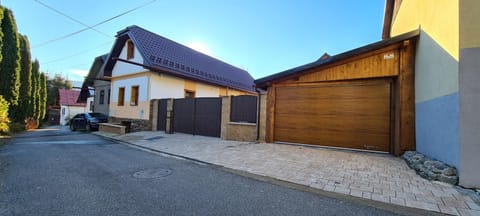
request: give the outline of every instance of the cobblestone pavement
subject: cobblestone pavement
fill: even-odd
[[[400,158],[385,154],[358,152],[310,147],[305,146],[227,141],[217,138],[179,134],[165,134],[161,132],[143,131],[120,136],[99,132],[97,134],[144,147],[172,154],[179,155],[232,169],[308,186],[314,188],[387,203],[456,215],[480,215],[480,206],[469,196],[464,192],[448,184],[437,182],[432,182],[422,178],[406,165],[404,161]]]

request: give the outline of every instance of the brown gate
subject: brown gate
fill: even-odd
[[[167,103],[169,99],[162,99],[158,101],[158,106],[157,125],[157,130],[161,131],[165,131],[166,130],[167,112]]]
[[[215,137],[220,137],[221,123],[221,98],[187,98],[185,99],[175,99],[173,106],[173,131],[176,132]]]

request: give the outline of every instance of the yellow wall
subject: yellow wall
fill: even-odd
[[[480,17],[478,9],[480,8],[480,1],[476,0],[460,0],[460,49],[467,48],[480,47],[480,30],[479,23]]]
[[[255,95],[252,93],[250,93],[233,89],[224,87],[220,87],[222,88],[219,88],[219,96],[230,96],[247,95]]]
[[[392,23],[391,33],[391,37],[417,29],[421,26],[421,29],[433,38],[445,50],[455,59],[458,61],[459,57],[459,0],[403,0],[397,14]],[[473,1],[478,5],[478,1],[472,0]],[[472,22],[472,25],[476,25],[476,22]],[[472,13],[479,13],[472,10]]]
[[[196,83],[196,82],[188,80],[185,80],[184,85],[184,89],[187,90],[195,92],[197,88]]]
[[[125,103],[124,106],[117,106],[117,104],[113,104],[113,106],[111,102],[110,110],[111,114],[109,115],[119,118],[141,119],[147,120],[149,119],[149,115],[150,103],[149,101],[142,101],[144,102],[139,102],[137,106],[132,106],[129,104]]]

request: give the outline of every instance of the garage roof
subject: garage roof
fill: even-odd
[[[419,36],[419,30],[415,30],[410,32],[394,37],[380,41],[358,48],[336,55],[332,56],[324,55],[316,61],[303,65],[281,72],[262,78],[258,79],[254,81],[256,87],[262,88],[267,86],[269,82],[284,78],[293,75],[302,73],[309,69],[327,65],[362,54],[385,47],[394,44],[398,43],[407,39],[413,38]]]

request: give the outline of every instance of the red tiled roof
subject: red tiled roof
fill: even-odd
[[[59,101],[60,105],[75,106],[85,106],[85,103],[77,103],[77,100],[80,93],[80,91],[74,90],[59,89]]]

